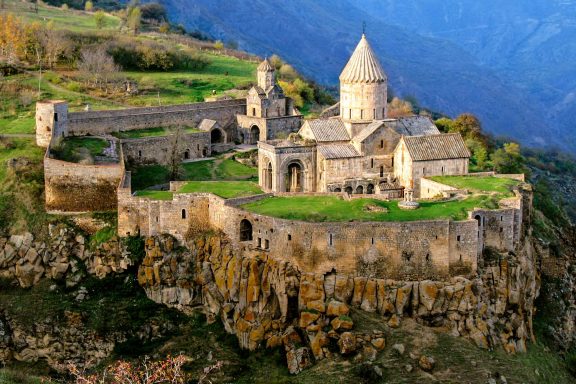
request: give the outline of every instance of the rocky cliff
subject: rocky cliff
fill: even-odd
[[[378,313],[391,328],[398,327],[404,318],[413,318],[426,325],[443,328],[449,333],[470,338],[481,348],[501,346],[510,353],[526,351],[526,342],[532,339],[532,319],[534,312],[534,303],[539,291],[539,277],[536,268],[536,257],[528,236],[518,255],[493,254],[476,279],[454,278],[449,281],[400,281],[377,279],[333,273],[326,274],[302,273],[287,262],[268,259],[264,253],[249,256],[236,249],[221,235],[211,234],[194,239],[185,248],[177,247],[173,239],[167,236],[147,239],[146,256],[138,271],[138,280],[153,301],[176,307],[185,311],[198,304],[203,304],[209,318],[221,320],[228,332],[236,335],[242,348],[253,350],[259,347],[285,347],[291,372],[296,373],[314,360],[318,360],[337,352],[348,355],[353,352],[372,357],[386,343],[381,334],[354,334],[354,325],[348,314],[351,308]]]

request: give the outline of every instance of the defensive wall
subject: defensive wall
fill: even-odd
[[[210,132],[197,132],[191,133],[181,132],[177,138],[174,134],[162,136],[128,139],[121,139],[121,143],[124,155],[127,162],[134,165],[151,164],[168,164],[174,155],[183,161],[190,159],[208,157],[212,154],[212,149],[210,137]]]
[[[119,145],[119,159],[118,163],[102,164],[86,164],[69,162],[52,158],[51,149],[47,149],[44,160],[45,196],[47,211],[66,212],[81,212],[115,210],[117,206],[117,188],[125,172],[122,150]]]
[[[82,112],[68,112],[67,102],[61,101],[47,101],[37,103],[36,110],[37,144],[46,148],[53,136],[82,136],[86,135],[99,136],[116,132],[168,126],[184,126],[197,127],[203,119],[211,119],[221,122],[223,126],[236,123],[236,114],[246,114],[246,99],[240,99],[167,106],[131,108],[118,110],[88,111]]]
[[[494,210],[477,209],[470,211],[468,219],[460,221],[444,220],[434,220],[403,222],[345,222],[319,223],[280,219],[253,213],[240,208],[244,203],[272,196],[265,194],[246,198],[224,199],[209,193],[175,193],[172,200],[153,200],[132,195],[128,172],[118,190],[118,229],[121,236],[137,234],[148,236],[164,233],[168,233],[183,241],[194,230],[213,228],[223,231],[232,241],[235,246],[251,251],[264,253],[273,258],[292,262],[304,272],[326,273],[334,270],[340,273],[355,273],[378,278],[438,278],[453,275],[469,275],[475,273],[485,247],[491,247],[500,251],[514,251],[518,245],[522,222],[522,197],[520,192],[506,204],[513,205]],[[172,191],[177,190],[183,183],[171,184]]]

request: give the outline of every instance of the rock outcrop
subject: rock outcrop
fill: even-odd
[[[21,287],[26,288],[35,285],[43,278],[58,280],[65,279],[68,286],[75,286],[87,273],[102,278],[111,273],[119,273],[125,271],[132,263],[129,252],[122,248],[117,238],[103,243],[93,249],[89,249],[86,237],[65,226],[51,226],[49,230],[49,238],[45,241],[35,239],[31,232],[20,235],[13,235],[7,238],[0,237],[0,277],[7,279],[16,279]]]

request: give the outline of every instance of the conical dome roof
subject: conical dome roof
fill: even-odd
[[[265,60],[260,63],[257,69],[259,71],[267,72],[268,71],[273,71],[275,70],[270,63],[267,58]]]
[[[374,83],[386,81],[387,79],[386,75],[375,54],[368,42],[364,34],[363,34],[361,39],[344,69],[343,70],[339,78],[341,82],[348,83]]]

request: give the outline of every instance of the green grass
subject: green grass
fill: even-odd
[[[69,137],[64,139],[60,145],[56,147],[53,151],[56,157],[57,158],[64,161],[74,162],[78,162],[82,160],[93,159],[97,156],[103,155],[104,150],[109,146],[109,142],[105,139],[84,137]]]
[[[174,130],[167,127],[156,127],[152,128],[137,130],[124,131],[113,133],[113,137],[114,136],[121,139],[133,139],[150,137],[154,137],[165,136],[171,134],[175,132]],[[193,128],[190,127],[183,129],[182,133],[194,133],[201,132],[200,130]]]
[[[70,9],[66,10],[42,4],[38,6],[38,13],[34,13],[33,6],[30,2],[26,2],[14,0],[6,0],[6,11],[14,14],[29,22],[36,22],[45,25],[52,20],[54,29],[68,30],[80,32],[89,31],[100,31],[96,27],[93,13]],[[120,24],[120,18],[107,14],[105,16],[106,22],[103,30],[117,30]]]
[[[336,196],[295,196],[293,197],[271,197],[243,205],[244,209],[260,214],[286,219],[319,222],[366,221],[409,221],[443,219],[462,220],[467,217],[467,212],[475,207],[497,208],[496,200],[488,196],[474,196],[462,200],[421,202],[420,208],[416,210],[401,210],[395,201],[383,201],[372,199],[357,199],[350,201],[346,201]],[[368,211],[364,208],[370,205],[386,208],[388,212],[380,212]]]
[[[243,180],[256,178],[258,173],[257,168],[247,166],[230,159],[225,159],[220,161],[211,160],[199,161],[183,164],[184,174],[182,178],[185,180],[195,181],[222,180]]]
[[[248,181],[196,181],[194,182],[190,182],[181,187],[178,191],[178,193],[193,193],[197,192],[202,193],[212,193],[224,198],[232,198],[250,196],[263,193],[256,183]]]
[[[172,192],[168,191],[145,190],[144,190],[142,191],[137,191],[135,196],[148,198],[154,200],[172,200],[173,194]]]
[[[132,169],[131,177],[132,187],[133,190],[139,190],[147,188],[153,186],[168,183],[170,178],[169,176],[170,172],[166,167],[159,165],[149,165],[137,167]]]
[[[0,185],[2,184],[6,177],[8,169],[6,163],[11,159],[25,157],[34,162],[41,162],[44,154],[44,149],[36,147],[34,139],[18,138],[15,138],[4,141],[8,143],[8,147],[0,141]]]
[[[501,178],[490,176],[434,176],[428,178],[434,181],[460,189],[466,189],[472,192],[495,192],[507,196],[513,196],[511,191],[512,187],[518,185],[520,181],[506,178]]]

